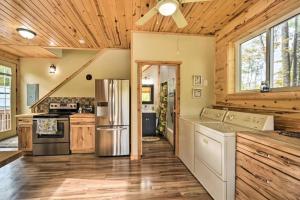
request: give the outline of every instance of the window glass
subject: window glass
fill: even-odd
[[[266,48],[267,40],[266,33],[263,33],[245,42],[240,45],[240,90],[250,90],[259,89],[260,86],[262,81],[265,81],[266,77]]]
[[[0,132],[11,130],[11,83],[11,74],[12,76],[11,68],[4,66],[0,65]]]
[[[271,29],[272,37],[271,45],[272,43],[271,52],[271,83],[273,88],[287,87],[300,86],[300,14],[276,26]]]

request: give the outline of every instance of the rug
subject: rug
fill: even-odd
[[[142,140],[144,142],[153,142],[158,141],[161,139],[158,137],[154,137],[150,136],[148,137],[143,137]]]

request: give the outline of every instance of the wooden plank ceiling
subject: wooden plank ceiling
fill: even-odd
[[[0,0],[0,49],[11,49],[15,48],[18,53],[25,46],[49,47],[72,48],[89,48],[93,49],[112,48],[130,48],[130,42],[131,30],[142,31],[180,33],[206,35],[213,35],[230,21],[248,8],[252,4],[260,0],[212,0],[211,2],[193,3],[184,4],[181,8],[188,22],[188,26],[182,29],[178,29],[171,17],[164,17],[157,15],[145,25],[140,27],[136,26],[135,23],[140,17],[156,4],[156,0]],[[20,37],[16,31],[17,27],[26,27],[37,33],[37,37],[32,40],[26,40]],[[84,45],[78,42],[83,39],[85,41]],[[8,47],[3,47],[6,45],[11,45]]]

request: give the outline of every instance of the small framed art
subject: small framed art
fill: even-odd
[[[202,79],[201,75],[193,75],[193,86],[197,87],[202,85]]]
[[[202,89],[194,88],[192,90],[192,94],[194,99],[201,98],[202,94]]]

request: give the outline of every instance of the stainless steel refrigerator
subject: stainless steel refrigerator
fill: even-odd
[[[130,135],[129,127],[130,111],[130,97],[129,80],[116,80],[105,79],[101,80],[96,80],[95,86],[96,114],[96,155],[101,156],[120,156],[129,155],[130,147],[129,143]]]

